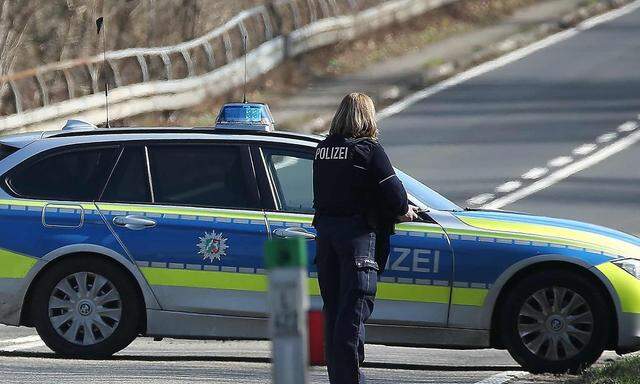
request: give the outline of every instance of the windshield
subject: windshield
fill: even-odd
[[[428,207],[435,210],[450,211],[457,211],[462,210],[461,208],[438,193],[426,186],[400,170],[396,169],[396,173],[398,177],[402,182],[405,188],[410,195],[412,195],[421,202]]]

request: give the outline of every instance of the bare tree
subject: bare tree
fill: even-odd
[[[22,42],[29,27],[30,21],[34,13],[36,2],[31,0],[3,0],[0,6],[0,76],[9,73],[12,69],[17,57],[16,54]]]
[[[34,1],[26,0],[4,0],[0,6],[0,77],[11,72],[16,62],[18,52],[21,47],[22,42],[29,27],[30,21],[33,15],[35,7]],[[12,109],[11,104],[6,101],[10,96],[8,83],[0,83],[0,114],[7,114],[6,108]]]

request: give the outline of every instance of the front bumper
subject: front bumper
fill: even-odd
[[[618,344],[615,351],[619,354],[624,354],[640,350],[640,314],[623,313],[619,319],[619,333]]]
[[[640,350],[640,281],[619,267],[609,262],[607,262],[596,267],[606,278],[615,294],[615,300],[618,304],[618,339],[616,350],[619,353],[627,353]]]
[[[6,325],[19,326],[24,294],[24,279],[4,278],[0,278],[0,323]]]

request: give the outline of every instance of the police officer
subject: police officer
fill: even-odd
[[[333,119],[329,136],[319,144],[316,150],[313,168],[315,218],[314,222],[317,232],[317,245],[316,260],[320,289],[324,304],[325,324],[325,345],[329,379],[332,384],[364,383],[364,376],[359,367],[364,360],[364,324],[372,313],[376,294],[377,276],[385,267],[389,249],[389,237],[392,233],[394,224],[399,221],[409,221],[417,218],[416,208],[408,204],[406,191],[394,171],[386,154],[377,140],[377,130],[374,105],[371,99],[364,94],[352,93],[344,97]]]

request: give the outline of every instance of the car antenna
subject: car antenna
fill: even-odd
[[[243,36],[244,60],[244,74],[243,95],[243,103],[247,103],[246,91],[247,81],[247,36],[245,33]]]
[[[97,34],[100,35],[101,30],[105,30],[103,34],[104,35],[103,40],[103,60],[102,67],[103,69],[106,62],[106,46],[107,40],[106,27],[104,23],[104,19],[102,16],[96,19]],[[106,122],[105,127],[110,129],[109,118],[109,104],[108,95],[109,87],[107,78],[105,72],[105,100],[106,118]]]

